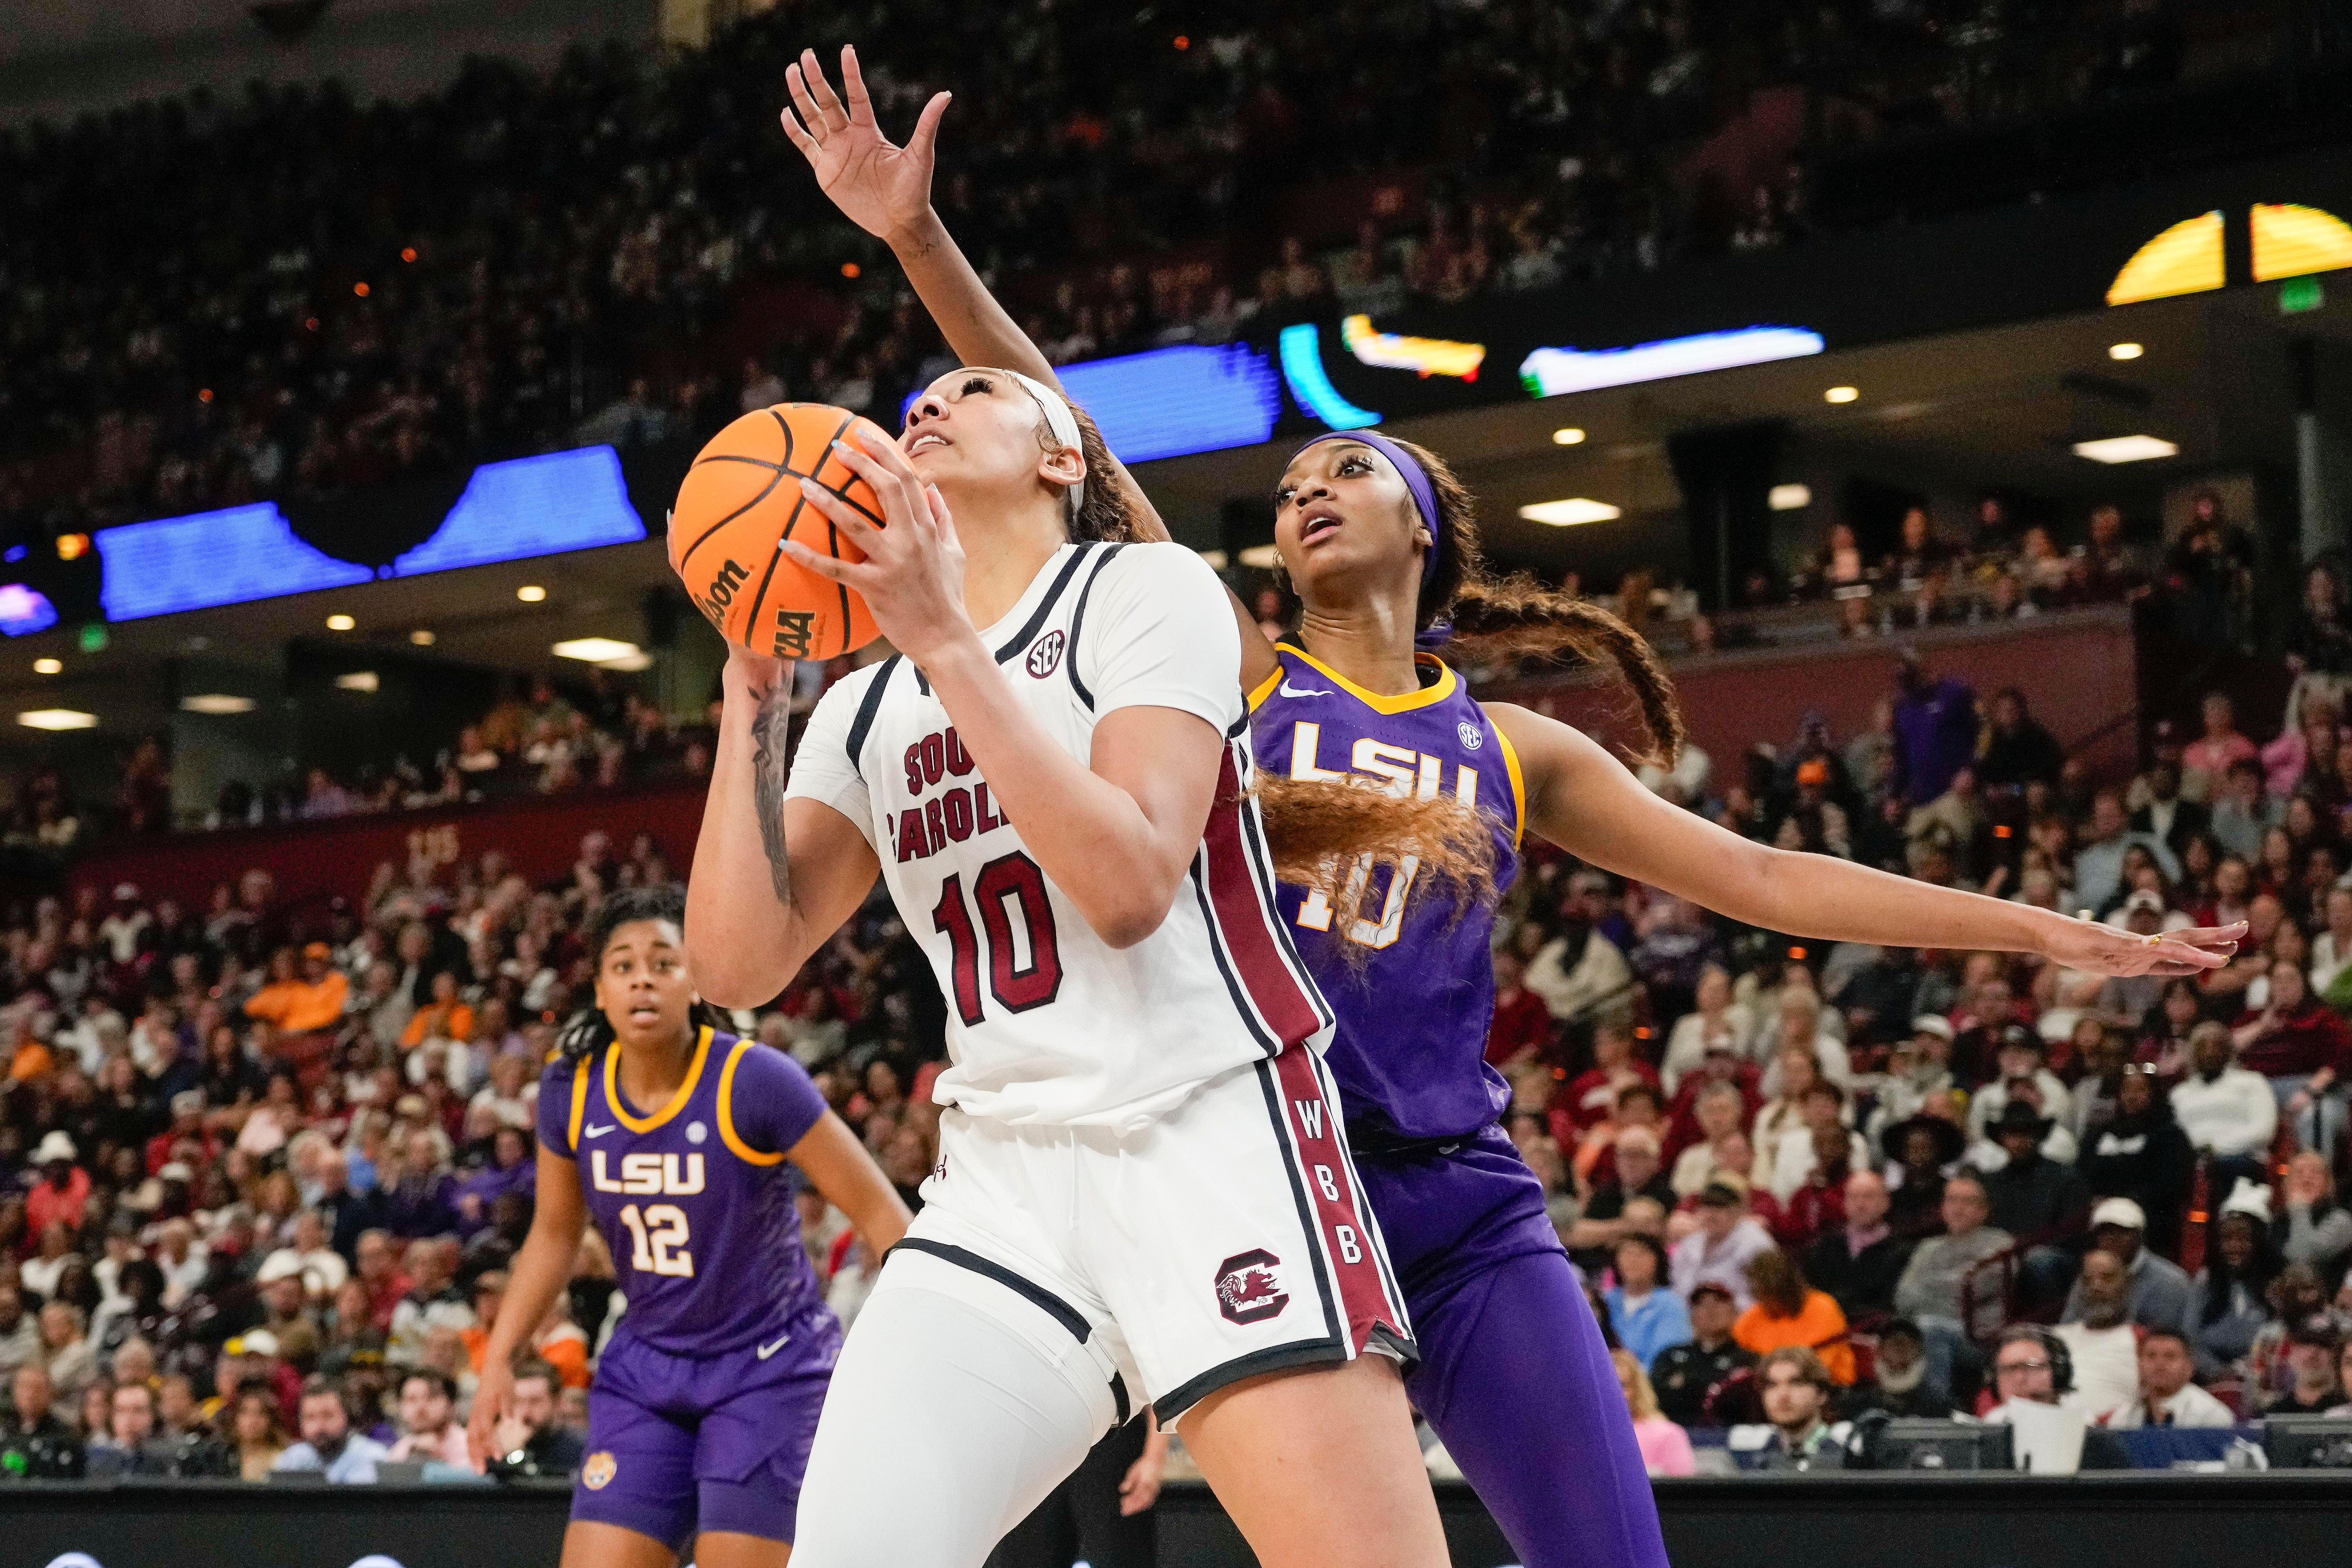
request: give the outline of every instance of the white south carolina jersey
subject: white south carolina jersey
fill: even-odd
[[[971,1115],[1012,1124],[1099,1125],[1128,1132],[1167,1114],[1218,1073],[1328,1037],[1332,1019],[1276,915],[1271,865],[1253,799],[1246,713],[1237,680],[1238,635],[1225,592],[1204,561],[1179,544],[1065,544],[1002,620],[981,633],[1021,699],[1056,743],[1087,763],[1099,717],[1123,707],[1162,706],[1198,715],[1225,737],[1217,788],[1200,847],[1163,925],[1124,951],[1106,943],[1031,856],[1025,839],[1054,832],[1054,823],[1009,824],[941,705],[912,662],[898,656],[842,679],[818,702],[793,760],[786,794],[828,805],[853,821],[874,847],[902,920],[927,952],[948,1002],[950,1068],[940,1078],[935,1098]]]

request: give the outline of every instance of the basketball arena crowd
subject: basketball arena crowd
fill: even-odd
[[[1318,314],[1459,302],[1800,240],[1820,222],[1801,159],[1742,189],[1692,153],[1764,93],[1835,81],[1812,121],[1828,147],[1925,127],[1983,125],[2167,87],[2181,73],[2182,22],[2158,5],[1999,8],[1941,0],[1561,5],[1540,0],[1400,0],[1352,7],[1342,28],[1318,5],[1215,3],[1188,8],[1195,37],[1120,7],[878,0],[857,7],[778,6],[694,53],[579,47],[546,76],[488,60],[415,101],[362,105],[334,84],[191,93],[80,120],[0,129],[0,530],[49,536],[278,497],[323,497],[487,458],[717,427],[717,412],[799,398],[869,411],[895,428],[898,395],[929,379],[936,343],[875,247],[817,202],[775,121],[785,65],[800,47],[860,42],[884,123],[903,128],[931,89],[955,89],[937,195],[944,217],[1057,362],[1234,336]],[[1320,209],[1293,200],[1303,170],[1336,193]]]

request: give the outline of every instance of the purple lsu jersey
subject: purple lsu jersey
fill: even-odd
[[[543,1073],[537,1106],[541,1144],[574,1159],[590,1215],[609,1247],[626,1308],[621,1332],[669,1354],[715,1356],[772,1336],[824,1297],[801,1245],[793,1174],[784,1154],[824,1116],[827,1102],[803,1069],[781,1051],[704,1027],[681,1085],[667,1104],[647,1114],[628,1103],[618,1080],[619,1045],[575,1061],[555,1060]]]
[[[1362,1149],[1465,1137],[1494,1121],[1508,1102],[1508,1086],[1483,1058],[1493,1012],[1492,909],[1462,907],[1455,889],[1429,886],[1410,857],[1394,868],[1372,866],[1368,858],[1354,868],[1337,900],[1285,883],[1279,889],[1279,911],[1307,967],[1338,1016],[1327,1058],[1346,1105],[1351,1139]],[[1496,894],[1516,877],[1525,801],[1520,768],[1509,744],[1450,668],[1428,653],[1416,656],[1423,684],[1413,693],[1385,697],[1357,686],[1286,642],[1277,646],[1278,668],[1251,694],[1253,743],[1260,766],[1302,780],[1344,781],[1429,799],[1444,792],[1487,814],[1495,825]]]

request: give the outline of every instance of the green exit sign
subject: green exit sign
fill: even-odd
[[[2317,310],[2325,304],[2325,294],[2320,279],[2315,275],[2287,279],[2282,283],[2279,295],[2279,308],[2282,314],[2292,314]]]

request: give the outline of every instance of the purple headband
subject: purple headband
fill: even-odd
[[[1370,430],[1336,431],[1311,438],[1294,452],[1291,461],[1314,446],[1334,440],[1355,441],[1370,447],[1388,458],[1402,477],[1421,518],[1431,535],[1432,542],[1424,557],[1423,582],[1424,588],[1433,579],[1438,564],[1444,539],[1439,509],[1431,479],[1420,461],[1397,443]]]

